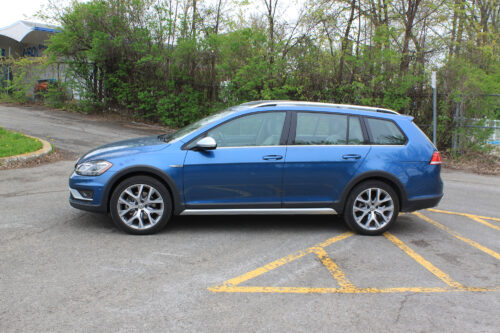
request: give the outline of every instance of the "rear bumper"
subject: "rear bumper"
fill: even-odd
[[[406,201],[401,208],[401,211],[406,212],[410,212],[423,209],[430,208],[434,207],[438,205],[443,196],[443,194],[440,195],[416,199]]]

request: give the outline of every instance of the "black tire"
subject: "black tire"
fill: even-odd
[[[375,180],[372,180],[361,183],[351,190],[346,203],[343,216],[345,222],[352,230],[360,234],[369,235],[379,235],[391,228],[397,218],[399,211],[399,199],[395,191],[391,186],[384,182]],[[379,197],[380,201],[379,203],[372,196]],[[392,205],[392,214],[389,213]],[[365,204],[363,200],[368,201]]]
[[[114,223],[122,230],[130,234],[139,235],[153,234],[164,228],[172,216],[173,206],[171,196],[164,184],[154,178],[147,176],[135,176],[126,179],[119,184],[113,191],[110,202],[110,212]],[[121,211],[123,218],[119,216]],[[123,198],[119,203],[120,197]]]

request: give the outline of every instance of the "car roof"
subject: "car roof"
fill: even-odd
[[[286,100],[263,100],[259,101],[254,101],[241,104],[239,107],[249,108],[254,109],[254,108],[269,107],[289,106],[298,107],[320,107],[340,109],[349,109],[357,111],[378,112],[387,114],[400,115],[399,113],[393,110],[388,109],[384,108],[363,106],[358,105],[340,104],[329,103],[313,102],[294,101]]]

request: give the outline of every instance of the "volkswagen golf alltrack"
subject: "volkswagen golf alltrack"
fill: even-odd
[[[124,231],[133,234],[150,234],[160,231],[175,215],[328,214],[340,214],[350,228],[361,234],[374,235],[381,234],[394,224],[400,212],[406,212],[437,206],[443,195],[443,184],[440,177],[441,159],[440,154],[426,136],[413,122],[413,118],[386,109],[347,105],[283,101],[258,101],[243,104],[211,115],[173,133],[127,140],[101,146],[83,155],[77,162],[69,180],[70,194],[69,202],[74,208],[110,214],[115,224]]]

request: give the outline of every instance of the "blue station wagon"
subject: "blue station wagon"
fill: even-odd
[[[386,109],[347,105],[286,101],[257,101],[243,104],[214,114],[173,133],[128,140],[102,146],[88,152],[79,159],[69,180],[70,194],[69,202],[75,208],[110,214],[116,225],[126,232],[134,234],[150,234],[161,230],[174,215],[301,214],[340,214],[348,226],[358,233],[370,235],[381,234],[393,225],[400,211],[406,212],[436,206],[443,196],[443,184],[440,177],[441,159],[440,154],[426,136],[413,122],[413,118]]]

